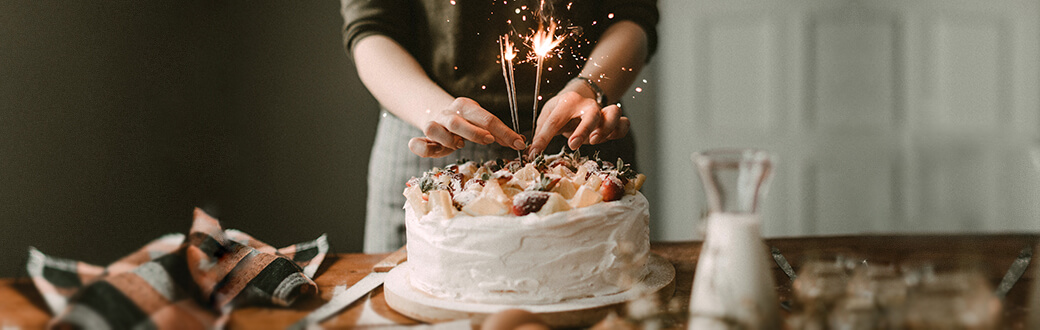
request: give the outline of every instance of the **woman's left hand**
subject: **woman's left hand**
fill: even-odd
[[[622,116],[620,106],[613,104],[601,108],[594,98],[582,95],[573,88],[568,88],[576,84],[572,84],[547,101],[539,114],[535,134],[528,150],[528,156],[533,157],[543,152],[552,138],[559,134],[568,138],[567,144],[570,149],[575,150],[584,144],[598,144],[610,140],[621,138],[627,135],[630,123],[627,117]]]

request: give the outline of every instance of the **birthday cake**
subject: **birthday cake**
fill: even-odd
[[[574,299],[609,295],[627,290],[646,276],[649,255],[648,202],[639,190],[647,177],[635,173],[620,160],[613,163],[562,152],[527,162],[517,160],[484,162],[462,161],[444,168],[435,168],[409,181],[405,190],[406,231],[411,284],[414,288],[438,298],[454,301],[500,304],[548,304]]]

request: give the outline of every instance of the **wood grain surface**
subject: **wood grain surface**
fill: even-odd
[[[1040,234],[995,234],[991,235],[888,235],[786,238],[767,240],[767,244],[777,247],[797,271],[800,264],[810,259],[831,258],[838,255],[860,258],[879,264],[897,264],[927,261],[935,264],[937,268],[970,266],[981,270],[995,287],[1023,248],[1040,244]],[[257,307],[240,308],[232,313],[228,326],[232,329],[285,328],[329,300],[337,286],[351,285],[367,275],[374,265],[390,254],[338,254],[329,256],[318,271],[315,281],[321,290],[319,295],[302,299],[291,308]],[[0,327],[44,328],[50,316],[42,299],[28,278],[0,279]],[[651,250],[675,265],[676,275],[674,298],[684,306],[688,303],[693,276],[700,250],[700,242],[655,242]],[[363,312],[376,314],[402,325],[421,324],[387,308],[382,288],[377,288],[368,300],[362,299],[321,325],[330,328],[349,328],[356,325]],[[1006,328],[1025,328],[1029,297],[1037,277],[1038,257],[1034,256],[1029,269],[1009,292],[1004,302],[1003,322]],[[791,285],[786,275],[774,263],[773,268],[780,300],[791,300]]]

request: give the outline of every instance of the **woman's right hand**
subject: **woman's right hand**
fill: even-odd
[[[497,117],[481,107],[476,101],[462,96],[453,100],[448,106],[440,110],[428,110],[420,128],[426,136],[412,138],[408,144],[410,150],[418,156],[439,158],[446,156],[458,149],[462,148],[467,140],[484,145],[496,142],[504,146],[518,150],[522,150],[527,147],[523,137],[508,127]]]

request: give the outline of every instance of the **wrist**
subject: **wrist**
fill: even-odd
[[[607,97],[603,91],[594,80],[585,77],[579,76],[571,80],[571,83],[577,85],[581,85],[580,89],[587,93],[577,92],[596,101],[598,105],[602,108],[609,104]]]
[[[450,107],[455,100],[450,94],[437,91],[431,91],[427,93],[416,93],[417,97],[412,99],[413,103],[408,105],[405,111],[405,116],[397,115],[401,118],[408,122],[414,127],[420,130],[424,130],[431,122],[437,121],[437,117]]]

